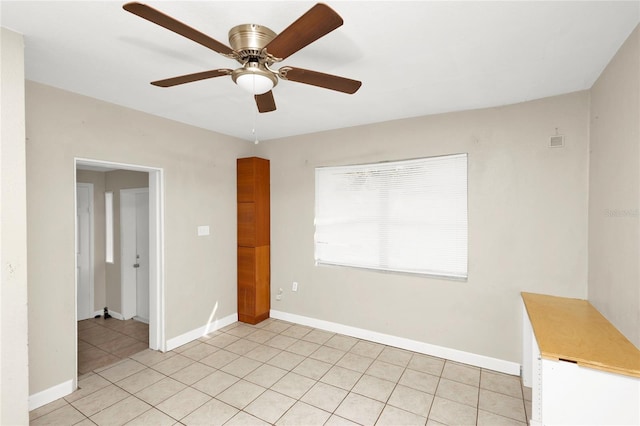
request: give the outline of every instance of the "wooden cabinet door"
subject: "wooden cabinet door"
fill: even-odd
[[[260,247],[238,247],[238,310],[239,320],[248,323],[255,324],[269,317],[270,308],[270,275],[269,270],[270,246],[262,246]]]
[[[255,163],[252,158],[237,159],[237,203],[252,202],[255,200],[256,185],[255,180]]]
[[[254,157],[237,159],[237,202],[257,202],[261,204],[265,203],[269,204],[270,170],[269,160]]]
[[[239,202],[237,205],[237,227],[238,225],[237,233],[237,245],[243,247],[254,247],[257,245],[256,216],[256,205],[252,202]]]
[[[237,251],[238,255],[238,263],[237,267],[238,275],[238,314],[240,318],[255,317],[255,283],[256,273],[255,248],[238,247]]]
[[[255,248],[255,263],[256,267],[255,290],[255,316],[261,321],[269,317],[270,307],[270,246],[261,246]]]

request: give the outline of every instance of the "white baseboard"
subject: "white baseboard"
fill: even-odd
[[[520,364],[508,361],[467,352],[386,334],[336,323],[279,311],[271,310],[269,315],[273,318],[291,322],[362,339],[441,358],[517,376],[520,376]]]
[[[171,339],[167,340],[166,345],[166,350],[169,351],[199,338],[209,333],[217,330],[235,322],[238,321],[238,317],[237,312],[229,316],[213,321],[208,324],[193,330]]]
[[[110,316],[114,318],[114,319],[121,320],[125,320],[124,316],[118,312],[109,310],[111,311],[109,311]]]
[[[70,394],[76,389],[75,380],[72,379],[50,388],[29,396],[28,405],[29,412],[47,404]]]

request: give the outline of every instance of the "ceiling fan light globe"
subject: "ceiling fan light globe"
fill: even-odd
[[[272,80],[268,77],[260,74],[250,73],[246,73],[238,76],[235,80],[236,84],[244,90],[252,94],[257,95],[263,94],[269,91],[273,88],[274,84]]]

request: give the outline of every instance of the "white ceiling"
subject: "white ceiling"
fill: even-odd
[[[329,5],[344,18],[344,25],[280,63],[361,80],[364,86],[355,94],[350,95],[283,80],[273,89],[278,111],[257,115],[252,96],[239,89],[228,76],[166,88],[151,87],[150,81],[217,68],[235,68],[237,63],[176,34],[123,10],[119,1],[1,1],[1,6],[1,25],[25,35],[26,78],[52,86],[243,139],[269,139],[409,117],[510,104],[589,88],[640,20],[640,1],[515,1],[505,2],[409,1],[329,1]],[[304,1],[152,1],[148,4],[228,45],[227,31],[240,23],[256,23],[280,32],[316,3]]]

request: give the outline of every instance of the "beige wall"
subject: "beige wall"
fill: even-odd
[[[235,159],[252,153],[251,143],[116,106],[32,82],[26,82],[27,223],[28,227],[29,339],[30,395],[74,379],[76,367],[75,339],[74,228],[74,157],[126,163],[159,168],[164,170],[164,215],[165,243],[164,249],[166,338],[170,339],[202,326],[210,319],[220,318],[236,313],[236,260]],[[211,225],[211,236],[197,237],[197,225]]]
[[[503,107],[415,118],[265,142],[257,146],[258,154],[271,160],[272,309],[338,323],[519,363],[521,350],[521,324],[520,291],[526,291],[585,298],[587,271],[588,92],[581,92]],[[464,282],[336,267],[314,266],[313,240],[314,226],[314,167],[319,166],[371,162],[447,154],[469,152],[469,280]],[[565,148],[548,148],[549,138],[557,129],[565,136]],[[274,299],[279,287],[285,289],[282,301]],[[291,292],[291,281],[299,281],[299,292]]]
[[[637,27],[603,72],[591,90],[589,210],[589,266],[588,289],[589,299],[635,346],[640,348],[640,138],[640,28]]]
[[[24,42],[22,36],[0,27],[0,225],[0,413],[0,425],[15,425],[28,424],[28,398],[29,392],[28,379],[29,375],[27,338],[28,332],[27,313],[27,245],[25,150]]]
[[[109,309],[121,314],[122,313],[121,286],[121,258],[120,254],[121,250],[120,219],[120,189],[143,188],[147,188],[149,184],[149,174],[144,172],[140,172],[125,170],[114,170],[106,173],[105,186],[106,191],[113,191],[114,225],[114,263],[106,265],[106,282],[107,290],[106,305]]]

